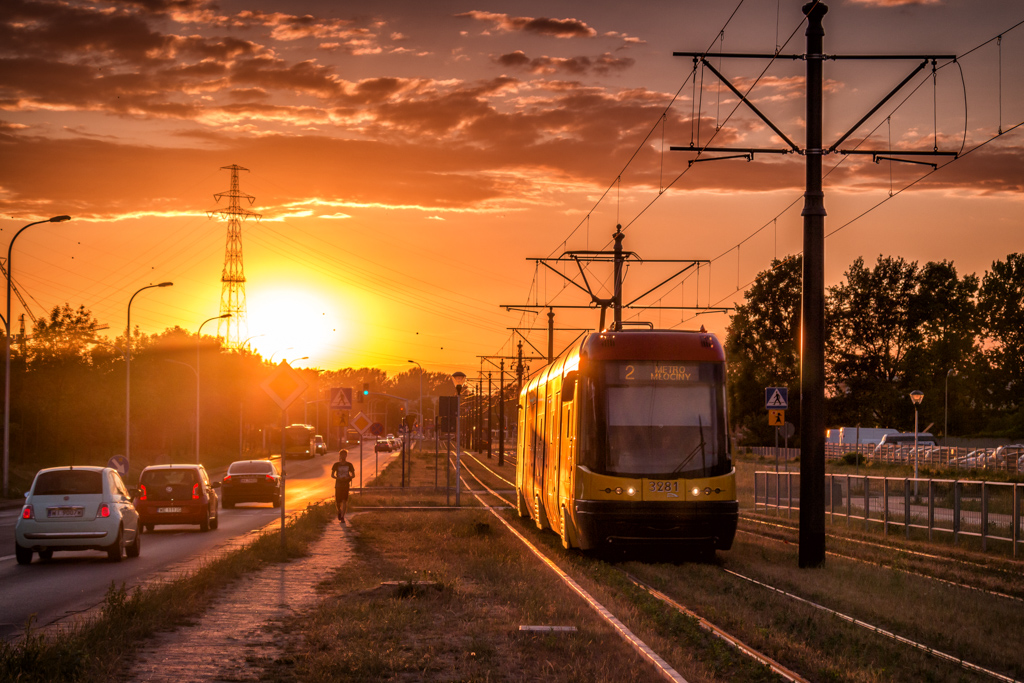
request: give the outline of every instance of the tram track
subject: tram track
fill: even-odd
[[[522,542],[543,562],[563,579],[593,608],[614,626],[619,633],[644,656],[650,660],[667,679],[675,681],[686,681],[648,646],[637,638],[603,606],[599,603],[549,557],[531,543],[491,506],[487,505],[478,495],[474,494],[481,503],[490,511]],[[794,683],[807,683],[807,679],[790,670],[694,612],[669,596],[623,570],[616,568],[619,573],[648,594],[671,608],[695,620],[700,628],[726,643],[754,661],[767,667],[787,681]],[[512,506],[511,502],[485,484],[473,471],[473,466],[463,463],[463,470],[472,477],[487,493]],[[482,467],[502,481],[514,485],[506,479],[497,474],[469,452],[465,453]]]
[[[845,613],[724,566],[718,566],[719,570],[739,581],[747,583],[829,615],[901,646],[957,666],[966,671],[995,680],[1010,682],[1018,680],[1001,672],[971,661]],[[668,593],[655,588],[642,578],[617,567],[615,569],[636,586],[668,607],[694,619],[702,629],[721,639],[751,659],[769,668],[777,675],[788,681],[806,681],[807,679],[760,652],[754,647],[709,621]],[[464,452],[463,470],[488,493],[512,508],[514,503],[490,487],[478,476],[478,471],[486,471],[505,484],[514,485],[475,456]],[[882,565],[895,572],[937,582],[955,589],[978,591],[992,598],[1022,602],[1020,597],[923,573]],[[901,552],[928,561],[958,561],[967,567],[990,571],[994,568],[965,560],[957,560],[927,553],[837,536],[844,541],[870,546],[874,549]],[[839,553],[829,552],[835,557],[877,566],[877,562]],[[742,529],[743,534],[782,543],[787,540]],[[794,533],[797,528],[787,525],[774,525],[785,531]],[[744,516],[745,521],[771,526],[771,524]],[[496,511],[491,511],[511,529],[510,523]],[[551,565],[555,561],[548,557],[544,563]],[[539,550],[533,549],[539,556],[543,554]],[[483,506],[487,504],[477,496]]]
[[[897,558],[906,557],[925,563],[934,570],[930,573],[912,571],[895,566],[900,560],[882,561],[828,550],[828,555],[879,566],[885,566],[893,570],[956,585],[962,588],[984,592],[993,596],[1024,603],[1024,583],[1020,580],[1024,572],[1024,563],[1010,560],[1008,566],[977,562],[947,554],[929,553],[899,546],[834,534],[826,534],[826,538],[839,542],[867,548],[880,552],[893,553]],[[798,534],[798,527],[760,519],[740,514],[743,522],[787,533],[791,539]],[[949,565],[955,565],[974,576],[979,585],[948,580],[938,575],[938,571]],[[994,574],[1002,578],[1001,582],[1021,593],[1016,595],[1010,590],[993,590],[980,585],[984,579]],[[789,539],[770,533],[760,533],[747,529],[740,532],[789,544]]]

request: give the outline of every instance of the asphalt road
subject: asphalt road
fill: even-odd
[[[108,562],[104,553],[97,551],[57,552],[50,562],[42,562],[34,554],[32,565],[17,565],[14,553],[14,528],[19,509],[0,511],[0,547],[11,554],[0,556],[0,638],[8,640],[22,633],[27,620],[34,615],[34,626],[44,626],[89,609],[102,602],[111,582],[118,586],[124,583],[130,587],[173,565],[207,556],[230,540],[250,533],[280,519],[280,511],[268,504],[238,504],[234,510],[220,510],[219,529],[204,533],[195,526],[163,526],[143,535],[141,555],[118,563]],[[286,511],[301,510],[309,503],[333,497],[334,484],[330,476],[331,464],[337,460],[337,451],[307,461],[289,459],[286,464]],[[354,487],[359,485],[361,475],[366,483],[372,478],[377,464],[382,468],[392,454],[382,454],[375,459],[372,440],[363,445],[363,467],[359,468],[359,445],[349,448],[349,461],[357,466]]]

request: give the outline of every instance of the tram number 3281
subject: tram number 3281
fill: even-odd
[[[649,481],[650,492],[679,492],[679,485],[678,481]]]

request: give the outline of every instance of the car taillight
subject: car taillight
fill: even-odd
[[[147,490],[145,485],[140,484],[139,489],[140,492],[139,499],[141,501],[147,500]]]
[[[110,517],[110,509],[106,503],[102,503],[99,508],[99,516],[105,518]]]
[[[21,515],[22,519],[33,519],[33,510],[31,505],[27,504],[23,506],[22,514]]]
[[[269,474],[265,475],[265,476],[268,481],[273,482],[274,480],[274,476]]]
[[[228,483],[231,479],[231,475],[225,475],[223,478],[222,483]]]
[[[200,500],[199,488],[199,484],[198,482],[193,485],[192,494],[192,500]]]

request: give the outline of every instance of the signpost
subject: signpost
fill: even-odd
[[[779,472],[779,450],[778,452],[779,431],[780,427],[788,426],[785,420],[785,411],[788,407],[788,387],[769,387],[765,389],[765,405],[768,412],[769,425],[775,428],[775,438],[776,472]]]
[[[260,385],[269,396],[282,409],[281,426],[281,547],[285,548],[286,484],[286,434],[287,408],[302,396],[309,384],[286,361],[282,361]]]

